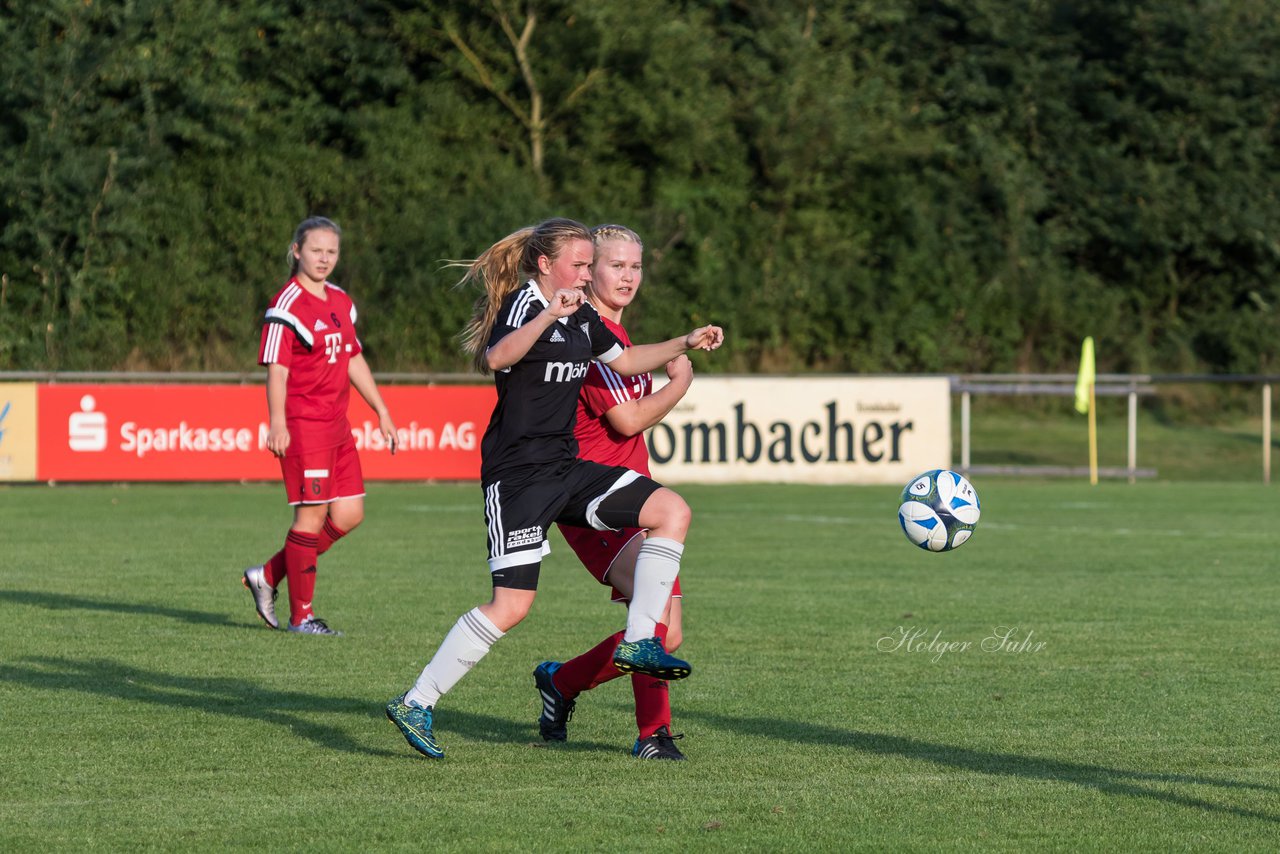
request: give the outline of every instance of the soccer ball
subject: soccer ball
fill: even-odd
[[[956,472],[944,469],[935,469],[919,475],[906,486],[901,495],[898,516],[902,529],[909,540],[920,548],[935,552],[943,552],[957,548],[970,538],[980,518],[980,504],[975,490],[968,480]]]

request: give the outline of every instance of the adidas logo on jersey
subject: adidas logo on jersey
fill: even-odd
[[[552,331],[549,341],[555,343],[562,343],[566,340],[557,328]]]
[[[322,331],[328,328],[326,324],[322,320],[318,319],[314,323],[313,331]]]

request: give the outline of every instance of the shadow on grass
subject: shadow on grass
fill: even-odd
[[[394,751],[368,749],[351,738],[343,728],[313,721],[314,715],[351,715],[376,719],[382,716],[381,704],[366,698],[353,699],[265,688],[246,679],[179,675],[154,672],[107,659],[73,660],[50,657],[32,657],[0,666],[0,680],[39,689],[63,690],[205,714],[214,714],[271,724],[323,747],[344,752],[378,756],[396,756]]]
[[[0,665],[0,681],[16,682],[36,687],[74,690],[123,699],[237,716],[286,726],[295,734],[328,748],[381,756],[400,756],[399,752],[373,751],[358,746],[339,729],[310,724],[287,713],[291,710],[310,714],[317,711],[370,715],[384,722],[383,705],[389,698],[342,699],[270,690],[243,680],[182,676],[141,670],[110,660],[82,662],[50,658],[28,658],[16,665]],[[82,610],[169,618],[193,624],[260,631],[257,621],[235,621],[222,614],[131,602],[94,599],[79,596],[35,591],[0,590],[0,601],[55,610]],[[476,741],[543,746],[533,722],[516,722],[503,718],[449,708],[440,710],[438,728],[446,739],[451,732]],[[616,751],[618,746],[579,741],[570,746],[556,744],[554,749]],[[385,724],[396,740],[400,740],[389,723]],[[417,757],[411,750],[405,755]]]
[[[238,628],[257,627],[258,623],[238,622],[229,619],[226,615],[150,604],[93,599],[72,595],[33,591],[0,590],[0,601],[45,608],[51,610],[83,610],[166,617],[194,624]]]
[[[839,729],[822,725],[760,717],[739,717],[715,713],[684,710],[679,713],[682,720],[699,720],[715,727],[751,737],[848,748],[870,753],[898,756],[976,773],[1071,783],[1109,794],[1151,799],[1212,812],[1280,823],[1280,814],[1221,804],[1140,785],[1144,783],[1206,786],[1227,789],[1257,790],[1273,794],[1280,792],[1276,786],[1190,775],[1143,772],[1020,754],[983,751],[892,735]]]
[[[405,745],[396,728],[385,719],[384,704],[389,698],[349,698],[271,689],[244,679],[179,675],[150,671],[106,659],[77,660],[49,657],[29,657],[14,663],[0,665],[0,680],[31,688],[69,691],[206,714],[216,714],[281,727],[291,736],[304,739],[325,748],[354,754],[418,760],[420,756]],[[450,732],[472,740],[504,744],[523,744],[540,747],[535,723],[450,709],[442,710],[437,727],[446,743]],[[369,749],[353,739],[343,727],[314,722],[316,714],[364,717],[370,728],[383,733],[396,750]],[[617,746],[582,742],[568,748],[574,750],[617,750]]]

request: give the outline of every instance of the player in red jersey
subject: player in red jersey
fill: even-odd
[[[651,375],[624,377],[600,362],[592,362],[579,396],[574,432],[581,458],[611,465],[622,465],[650,477],[648,449],[642,432],[660,422],[689,390],[693,366],[684,354],[666,364],[669,382],[655,394]],[[642,241],[633,230],[617,225],[601,225],[591,230],[595,250],[587,296],[607,326],[626,347],[632,344],[621,323],[623,311],[633,301],[643,279]],[[584,653],[563,663],[545,660],[533,671],[543,706],[538,729],[545,740],[566,741],[567,722],[578,694],[621,675],[610,659],[622,633],[618,631]],[[612,589],[612,600],[626,604],[633,588],[636,558],[647,530],[634,527],[609,532],[558,523],[559,530],[592,576]],[[684,756],[674,744],[667,681],[635,672],[631,678],[639,735],[631,753],[640,758],[682,760]],[[669,653],[677,650],[682,640],[680,578],[676,579],[657,633]]]
[[[393,455],[397,446],[397,432],[365,359],[355,329],[358,312],[346,292],[326,280],[339,260],[340,228],[325,217],[311,217],[299,224],[289,251],[293,277],[269,304],[262,332],[259,363],[266,366],[269,421],[267,448],[279,458],[289,504],[294,507],[294,517],[283,548],[263,565],[247,568],[242,581],[252,594],[258,614],[270,628],[279,628],[274,605],[279,582],[287,578],[290,608],[288,631],[308,634],[339,635],[312,611],[317,557],[363,521],[365,491],[360,463],[347,416],[350,386],[354,386],[379,417],[379,428]]]
[[[622,375],[638,375],[661,367],[691,349],[714,350],[723,343],[723,330],[710,324],[668,341],[625,347],[583,297],[595,251],[589,230],[577,221],[558,218],[507,235],[465,266],[464,281],[483,286],[462,341],[480,371],[493,373],[498,398],[481,443],[481,486],[484,497],[492,599],[459,617],[409,691],[387,703],[386,713],[413,749],[429,758],[442,759],[445,753],[434,737],[435,705],[512,629],[526,617],[536,597],[542,558],[551,551],[547,531],[554,520],[589,526],[599,531],[645,526],[650,532],[638,552],[625,633],[611,654],[617,669],[669,679],[686,678],[692,665],[669,654],[655,634],[679,571],[692,511],[677,493],[624,466],[608,466],[579,458],[573,428],[579,391],[592,360],[607,362]]]

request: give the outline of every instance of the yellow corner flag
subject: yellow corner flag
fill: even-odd
[[[1095,486],[1098,482],[1096,410],[1095,400],[1096,372],[1093,340],[1091,336],[1084,339],[1082,349],[1081,359],[1075,392],[1075,408],[1078,412],[1089,415],[1089,460],[1090,482]]]
[[[1091,388],[1096,382],[1094,343],[1091,336],[1084,339],[1078,376],[1075,391],[1075,409],[1082,414],[1086,414],[1090,412]]]

